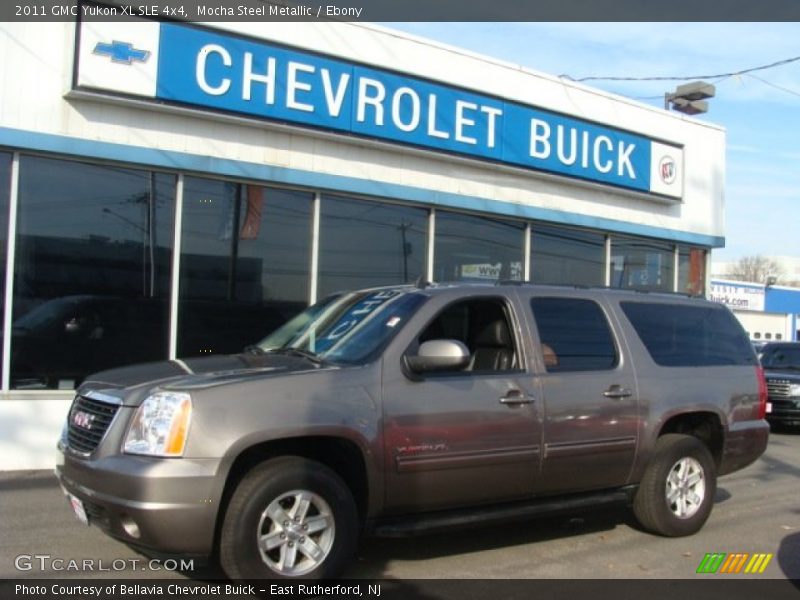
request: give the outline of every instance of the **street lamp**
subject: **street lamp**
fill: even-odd
[[[702,81],[696,81],[678,86],[674,93],[665,93],[664,102],[664,108],[668,110],[671,104],[674,110],[690,115],[694,115],[707,112],[709,103],[704,100],[715,96],[715,86],[709,83]]]

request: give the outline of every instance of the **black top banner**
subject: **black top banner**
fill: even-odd
[[[673,600],[685,598],[708,600],[794,600],[798,594],[797,582],[782,580],[725,579],[685,580],[400,580],[393,579],[320,581],[290,580],[237,583],[226,580],[193,581],[184,579],[140,580],[110,579],[64,579],[0,580],[0,596],[5,600],[81,600],[95,598],[102,600],[415,600],[637,600]]]
[[[78,0],[12,0],[0,3],[0,21],[70,21],[79,18],[86,20],[122,20],[138,17],[204,22],[215,21],[288,21],[421,22],[597,22],[600,28],[603,22],[663,22],[667,23],[692,22],[767,22],[800,20],[800,2],[796,0],[597,0],[499,0],[468,2],[457,0],[317,0],[311,1],[251,0],[133,0],[125,2],[111,0],[104,6],[79,5]]]

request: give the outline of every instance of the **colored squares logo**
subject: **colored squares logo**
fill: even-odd
[[[707,553],[698,567],[696,572],[703,574],[759,574],[764,572],[773,557],[773,554],[761,553],[749,554],[751,553]]]

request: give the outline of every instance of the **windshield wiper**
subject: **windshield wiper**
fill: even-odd
[[[312,352],[294,347],[283,347],[281,348],[273,349],[268,352],[272,353],[295,356],[304,358],[316,364],[321,364],[325,361],[319,356]]]

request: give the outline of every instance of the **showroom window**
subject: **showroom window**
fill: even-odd
[[[319,298],[339,290],[352,290],[367,287],[400,284],[412,282],[426,273],[428,211],[424,209],[324,195],[321,200],[318,293]]]
[[[706,249],[691,247],[692,248],[681,247],[679,251],[678,292],[686,293],[694,295],[703,295],[705,291],[705,279]]]
[[[434,280],[439,281],[476,281],[523,280],[523,264],[525,225],[519,222],[496,220],[491,218],[437,211],[436,218]]]
[[[11,349],[11,387],[17,389],[73,389],[88,373],[136,362],[166,358],[168,350],[168,305],[174,221],[175,176],[106,165],[96,165],[24,155],[20,161],[18,211],[13,307],[13,327]]]
[[[309,193],[215,180],[187,177],[184,183],[183,220],[178,328],[178,356],[195,356],[214,353],[232,353],[258,341],[305,307],[309,297],[312,197]]]
[[[543,284],[553,284],[603,286],[605,282],[605,235],[590,232],[578,231],[571,229],[534,224],[532,228],[531,249],[531,282]]]
[[[611,268],[611,287],[620,288],[670,292],[674,291],[674,247],[670,244],[643,239],[620,237],[612,237]]]

